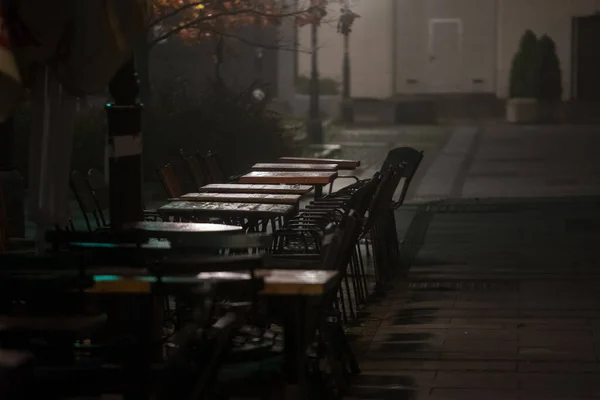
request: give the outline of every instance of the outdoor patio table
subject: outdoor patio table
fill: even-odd
[[[253,203],[276,204],[284,204],[297,206],[302,195],[294,194],[273,194],[251,193],[189,193],[180,197],[179,200],[184,201],[211,202],[220,202]]]
[[[306,185],[272,185],[250,184],[227,183],[225,184],[209,184],[200,188],[199,191],[203,193],[248,193],[255,194],[253,193],[262,194],[293,194],[302,195],[306,194],[312,190],[312,186]]]
[[[244,203],[210,202],[181,201],[175,201],[158,208],[157,213],[165,217],[173,216],[193,219],[213,217],[220,218],[241,218],[247,220],[243,227],[246,230],[257,226],[258,221],[274,221],[280,217],[284,218],[293,213],[296,208],[295,206],[279,204]],[[267,225],[263,224],[263,231]]]
[[[315,198],[319,198],[322,197],[323,189],[324,186],[332,183],[339,174],[336,172],[327,172],[319,171],[313,172],[309,171],[301,172],[290,172],[274,171],[270,172],[264,171],[254,171],[240,177],[239,182],[241,183],[264,184],[298,184],[311,185],[315,187]]]
[[[322,164],[337,164],[339,170],[347,170],[352,171],[356,169],[361,165],[361,161],[357,160],[331,159],[310,158],[300,157],[280,157],[278,161],[282,163],[299,163]]]
[[[336,171],[339,169],[337,164],[333,163],[332,164],[312,163],[258,163],[254,165],[250,168],[254,171],[324,171],[328,172]]]
[[[258,270],[254,271],[254,277],[263,279],[263,287],[260,293],[264,296],[274,296],[289,299],[290,310],[284,314],[284,372],[286,380],[285,399],[305,399],[306,381],[305,373],[306,363],[306,339],[304,334],[305,330],[307,312],[306,308],[309,298],[323,295],[334,287],[337,275],[337,271],[311,270]],[[123,282],[130,283],[126,287],[134,293],[151,293],[154,286],[162,284],[168,286],[195,285],[202,281],[225,282],[230,281],[251,280],[252,274],[245,272],[204,272],[194,276],[171,276],[158,279],[150,276],[94,276],[94,286],[86,291],[92,293],[123,293]]]

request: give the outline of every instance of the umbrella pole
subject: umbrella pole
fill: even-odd
[[[139,84],[132,57],[119,69],[109,84],[109,88],[113,101],[106,105],[108,128],[107,150],[109,173],[110,201],[110,221],[112,229],[118,230],[128,223],[139,221],[143,220],[142,173],[142,148],[141,117],[142,105],[138,102],[139,90]]]

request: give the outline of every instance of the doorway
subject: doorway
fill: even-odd
[[[462,52],[463,30],[461,19],[429,19],[428,58],[426,72],[429,93],[456,93],[462,91],[461,73],[462,69]]]
[[[600,38],[600,14],[589,16],[573,18],[572,49],[573,49],[572,62],[572,99],[585,102],[600,102],[600,49],[598,46],[598,38]]]

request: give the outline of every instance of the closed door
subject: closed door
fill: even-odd
[[[573,41],[574,62],[573,75],[573,97],[580,101],[591,102],[600,102],[600,49],[598,46],[598,39],[600,36],[600,15],[593,16],[574,18]]]
[[[427,64],[427,84],[429,93],[454,93],[462,91],[464,86],[461,80],[462,60],[462,21],[459,19],[429,19],[429,26],[428,57]]]

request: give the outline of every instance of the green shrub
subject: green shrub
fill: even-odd
[[[325,95],[336,95],[340,94],[340,82],[332,78],[325,77],[319,79],[319,90],[320,94]],[[310,95],[310,84],[311,78],[305,75],[301,75],[296,78],[295,86],[297,94]]]
[[[560,101],[562,97],[562,76],[559,58],[556,52],[556,46],[554,41],[549,36],[545,35],[540,38],[538,44],[534,70],[536,78],[534,82],[535,86],[534,91],[535,97],[541,101],[548,102],[553,102]]]
[[[531,98],[535,96],[535,75],[534,71],[535,65],[535,61],[537,54],[538,41],[536,36],[531,30],[527,30],[521,38],[518,51],[514,57],[512,62],[510,74],[509,98]]]

